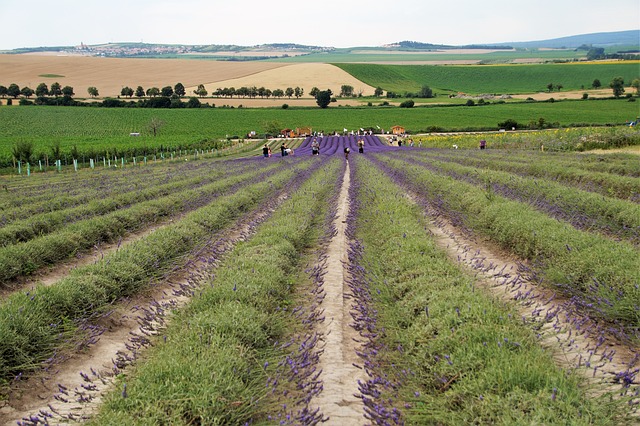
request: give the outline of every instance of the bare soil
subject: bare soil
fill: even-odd
[[[337,215],[335,222],[337,232],[328,248],[324,282],[325,298],[321,306],[324,310],[325,320],[320,330],[324,336],[324,350],[320,358],[322,372],[323,390],[316,401],[322,413],[330,418],[325,424],[334,425],[355,425],[364,423],[364,409],[361,400],[353,396],[358,393],[358,381],[366,378],[364,371],[354,366],[359,360],[355,351],[359,349],[355,341],[360,335],[350,326],[350,315],[351,305],[349,301],[344,264],[348,261],[347,254],[346,219],[349,206],[348,191],[350,183],[349,167],[348,163],[339,198]]]

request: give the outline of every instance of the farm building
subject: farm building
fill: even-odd
[[[392,132],[392,134],[396,135],[400,135],[405,134],[405,128],[402,126],[396,125],[391,128]]]
[[[312,133],[312,128],[310,127],[298,127],[295,132],[297,136],[310,136]]]

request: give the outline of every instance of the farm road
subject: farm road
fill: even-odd
[[[347,164],[339,198],[335,226],[337,231],[328,248],[324,282],[325,298],[321,306],[324,310],[325,322],[320,326],[324,339],[324,346],[320,361],[322,372],[323,390],[316,401],[322,413],[330,419],[325,424],[332,425],[355,425],[364,423],[364,408],[361,400],[354,396],[358,391],[358,380],[364,380],[365,374],[363,370],[356,368],[353,364],[359,361],[356,352],[357,348],[354,339],[359,338],[358,334],[349,324],[351,305],[348,298],[344,264],[347,260],[347,251],[346,222],[349,203],[348,192],[350,184],[349,164]]]

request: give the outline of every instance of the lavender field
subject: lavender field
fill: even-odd
[[[322,136],[290,142],[295,152],[283,157],[275,143],[267,159],[258,150],[243,159],[193,158],[109,168],[7,178],[0,196],[0,341],[1,423],[26,425],[83,422],[91,424],[307,424],[445,425],[474,424],[630,424],[638,421],[640,355],[638,351],[640,312],[640,170],[636,156],[393,146],[376,136]],[[320,155],[312,155],[312,140],[318,141]]]

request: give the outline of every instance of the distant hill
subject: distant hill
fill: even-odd
[[[597,47],[607,47],[619,45],[622,46],[640,46],[640,29],[634,30],[612,32],[604,32],[570,36],[559,38],[538,41],[520,42],[496,43],[498,45],[508,45],[517,48],[525,48],[529,49],[544,48],[569,48],[567,49],[577,48],[585,45]]]

